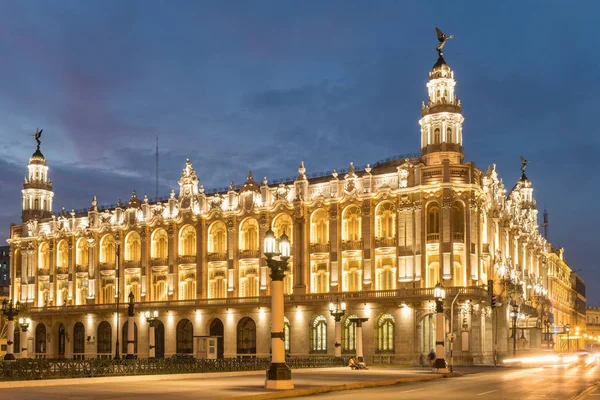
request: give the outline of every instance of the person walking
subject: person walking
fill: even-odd
[[[432,372],[435,372],[434,365],[436,358],[436,354],[434,350],[435,349],[431,349],[428,356],[429,361]]]

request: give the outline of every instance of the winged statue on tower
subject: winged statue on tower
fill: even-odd
[[[436,49],[441,57],[443,55],[442,50],[448,40],[453,38],[454,36],[453,35],[449,35],[449,36],[445,33],[443,33],[440,29],[436,27],[436,31],[438,40],[440,43],[437,45]]]

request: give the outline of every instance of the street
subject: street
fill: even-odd
[[[403,400],[418,399],[431,399],[458,400],[483,398],[487,400],[506,399],[532,400],[537,399],[550,399],[555,400],[570,399],[597,382],[600,378],[600,366],[589,367],[579,366],[570,368],[492,369],[472,374],[468,373],[462,377],[445,379],[422,383],[389,386],[353,391],[353,395],[358,395],[362,398],[377,398],[378,400],[403,398]],[[332,400],[349,398],[348,392],[336,392],[332,393],[311,396],[311,399],[323,399]],[[470,372],[483,369],[458,369]],[[596,391],[596,395],[600,395],[600,391]]]

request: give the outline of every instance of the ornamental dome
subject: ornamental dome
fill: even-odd
[[[29,163],[30,164],[37,164],[46,165],[46,160],[44,156],[38,147],[31,157]]]

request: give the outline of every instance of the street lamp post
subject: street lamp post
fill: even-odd
[[[294,385],[292,380],[291,371],[285,362],[284,306],[283,280],[285,276],[285,272],[288,268],[288,260],[290,257],[290,245],[288,237],[285,233],[279,238],[279,251],[276,250],[276,241],[273,230],[269,229],[265,234],[264,243],[264,253],[267,265],[270,270],[271,284],[271,323],[272,329],[271,333],[272,359],[270,368],[266,372],[265,388],[270,389],[292,389]]]
[[[514,303],[511,305],[512,309],[510,313],[510,317],[512,318],[512,327],[513,349],[513,357],[515,357],[516,359],[517,345],[517,336],[516,332],[518,313],[519,315],[518,308],[518,304]]]
[[[145,313],[145,318],[149,325],[148,342],[148,359],[155,359],[155,326],[158,319],[158,310],[154,310],[153,312],[147,311]]]
[[[135,341],[135,337],[134,306],[135,308],[134,301],[134,295],[131,290],[128,297],[129,299],[128,309],[127,334],[127,352],[126,359],[134,359]]]
[[[570,337],[569,339],[570,325],[568,324],[566,324],[564,328],[565,331],[567,335],[567,353],[571,352],[570,351]]]
[[[346,306],[345,302],[340,303],[338,298],[335,303],[335,305],[332,301],[329,305],[329,310],[331,315],[335,320],[335,357],[341,357],[341,320],[345,314]]]
[[[8,319],[7,330],[7,351],[4,360],[11,361],[16,359],[13,353],[14,337],[14,317],[18,315],[20,308],[20,302],[18,301],[13,305],[13,300],[7,301],[5,298],[2,303],[2,311],[4,315]]]
[[[27,350],[28,342],[28,327],[29,327],[31,323],[31,319],[30,318],[26,318],[20,317],[19,319],[19,323],[21,330],[20,340],[21,346],[21,358],[28,358],[28,348]]]
[[[579,349],[579,341],[580,331],[580,327],[578,326],[574,329],[576,329],[576,351],[580,350]]]
[[[445,290],[440,281],[434,288],[434,295],[436,303],[436,358],[434,368],[439,372],[448,372],[445,359],[444,339],[445,335],[444,328],[444,316],[443,301],[445,297]]]

